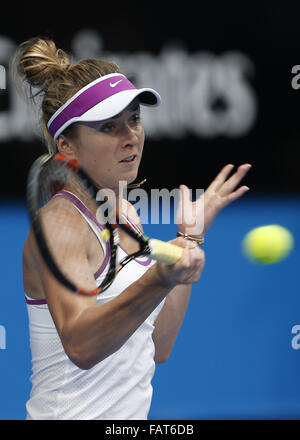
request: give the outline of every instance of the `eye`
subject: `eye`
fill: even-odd
[[[135,123],[139,123],[141,119],[141,117],[140,113],[136,113],[132,116],[131,120]]]
[[[102,125],[101,124],[100,131],[106,133],[107,133],[111,132],[114,128],[115,126],[113,122],[107,122]]]

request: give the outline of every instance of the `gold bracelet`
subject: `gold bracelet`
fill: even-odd
[[[204,243],[204,239],[203,237],[199,238],[194,237],[190,235],[182,233],[178,231],[177,233],[177,237],[182,237],[186,239],[197,243],[199,246],[203,244]]]

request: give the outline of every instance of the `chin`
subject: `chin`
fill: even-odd
[[[128,185],[132,183],[137,179],[138,171],[139,170],[134,170],[136,171],[129,172],[125,174],[124,173],[124,178],[123,178],[119,180],[123,180],[127,182],[127,186]]]
[[[135,181],[137,178],[137,172],[136,175],[132,178],[127,180],[127,185],[131,184],[131,183],[135,182]]]

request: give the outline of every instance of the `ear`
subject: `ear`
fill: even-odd
[[[58,151],[65,154],[70,157],[75,156],[75,152],[73,143],[63,135],[60,135],[57,140],[56,142]]]

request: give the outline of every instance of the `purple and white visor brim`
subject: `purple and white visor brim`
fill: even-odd
[[[140,104],[147,106],[159,106],[161,102],[161,97],[156,91],[150,88],[145,88],[137,89],[123,74],[113,73],[99,78],[89,84],[80,90],[55,112],[48,122],[47,126],[54,140],[70,125],[76,122],[89,122],[106,120],[115,116],[121,112],[138,96]]]

